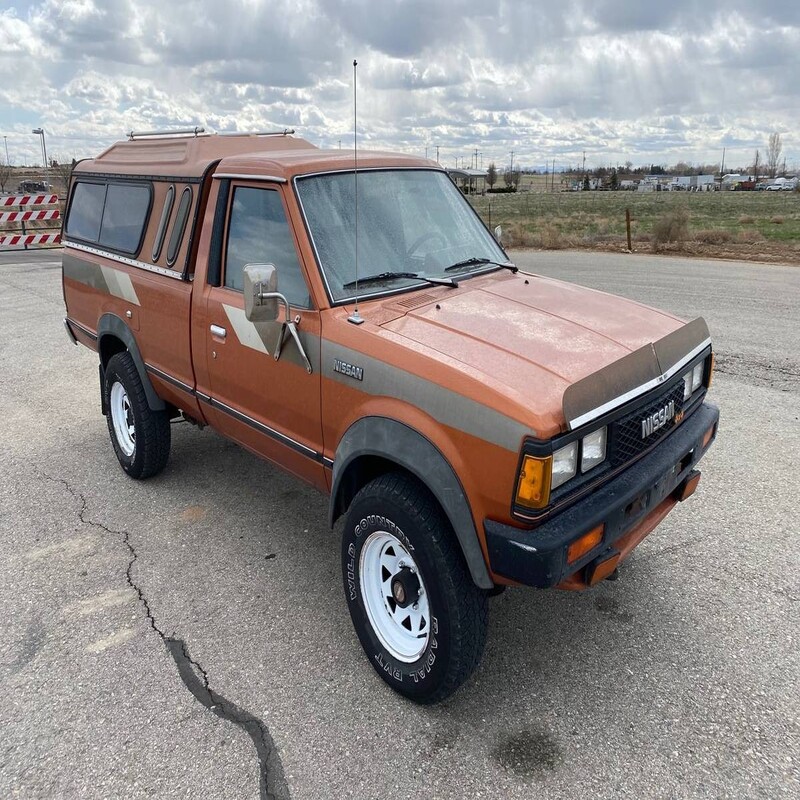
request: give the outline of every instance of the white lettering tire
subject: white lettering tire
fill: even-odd
[[[474,584],[446,517],[429,492],[414,479],[404,473],[391,473],[378,477],[361,489],[348,509],[342,543],[342,560],[345,595],[355,630],[372,667],[391,688],[418,703],[431,704],[445,699],[467,680],[480,662],[486,637],[487,621],[487,595]]]

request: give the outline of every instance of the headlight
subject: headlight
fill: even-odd
[[[556,488],[575,476],[577,468],[577,442],[573,442],[554,452],[552,464],[552,470],[551,489]]]
[[[606,456],[606,428],[605,426],[584,437],[582,443],[581,472],[585,473],[604,461]]]
[[[693,372],[690,372],[685,375],[683,379],[684,383],[684,391],[683,396],[684,400],[690,399],[692,392],[692,384]]]
[[[694,368],[692,372],[692,380],[691,387],[693,393],[696,390],[701,386],[702,382],[704,367],[704,361],[700,361]]]

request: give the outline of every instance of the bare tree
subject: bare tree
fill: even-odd
[[[519,169],[512,171],[512,183],[516,191],[518,189],[521,178],[521,171]]]
[[[486,182],[491,190],[497,181],[498,176],[496,166],[494,162],[489,164],[487,172]]]
[[[0,158],[0,191],[5,192],[5,187],[11,175],[12,171],[12,167]]]
[[[759,176],[760,156],[760,152],[757,148],[755,152],[753,167],[754,181],[757,184]]]
[[[510,170],[506,170],[503,176],[505,184],[507,188],[511,188],[513,184],[513,174]]]
[[[782,138],[779,133],[775,132],[769,135],[767,154],[767,165],[769,173],[769,177],[775,179],[780,162],[782,150]]]
[[[52,159],[51,163],[51,170],[63,186],[65,195],[68,190],[72,172],[77,160],[73,158],[65,158],[61,160]]]

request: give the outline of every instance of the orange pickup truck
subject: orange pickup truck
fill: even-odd
[[[393,689],[421,703],[439,702],[463,683],[479,663],[486,635],[488,595],[510,585],[583,589],[615,575],[619,563],[698,483],[697,463],[715,438],[719,411],[705,400],[713,369],[710,335],[702,318],[689,322],[621,298],[520,271],[437,163],[402,154],[362,153],[356,170],[351,152],[321,150],[288,132],[228,136],[195,132],[135,135],[74,168],[64,229],[63,282],[68,336],[99,353],[101,401],[116,458],[131,478],[148,478],[164,468],[170,451],[170,420],[180,418],[209,426],[330,496],[330,523],[342,518],[343,590],[358,637],[372,666]]]

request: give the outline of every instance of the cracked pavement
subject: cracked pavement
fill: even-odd
[[[117,467],[100,409],[95,356],[69,344],[64,332],[57,252],[0,253],[0,533],[0,598],[4,610],[0,654],[0,796],[30,798],[114,797],[325,798],[397,796],[546,798],[784,797],[800,794],[798,520],[800,268],[588,253],[515,253],[518,265],[633,297],[687,317],[704,314],[715,338],[720,365],[711,395],[723,411],[719,440],[702,464],[701,488],[648,538],[620,571],[620,580],[582,595],[511,590],[491,601],[489,641],[483,664],[470,684],[440,708],[416,708],[385,689],[361,655],[341,594],[337,538],[326,529],[326,499],[209,431],[174,425],[172,457],[163,474],[147,482],[132,481]]]

